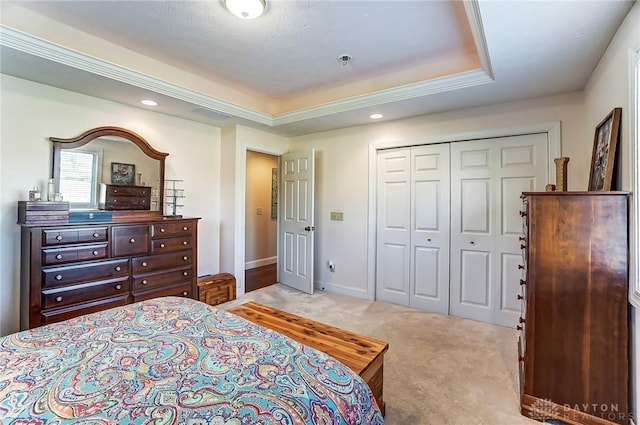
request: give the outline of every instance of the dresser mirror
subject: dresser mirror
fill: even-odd
[[[168,154],[155,150],[145,139],[133,132],[119,127],[99,127],[87,131],[76,137],[67,139],[52,137],[48,138],[53,144],[53,166],[52,175],[55,185],[55,192],[68,202],[71,210],[118,209],[151,211],[162,215],[164,200],[164,182],[165,158]],[[147,199],[139,206],[132,204],[126,207],[103,201],[107,190],[128,194],[135,193],[147,193]]]

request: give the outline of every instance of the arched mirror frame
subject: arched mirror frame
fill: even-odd
[[[159,171],[160,177],[158,193],[158,211],[144,211],[147,213],[156,213],[162,216],[164,209],[164,190],[165,158],[169,154],[155,150],[143,137],[129,130],[118,127],[105,126],[91,129],[73,138],[63,139],[65,138],[48,137],[53,144],[53,156],[52,177],[59,182],[60,175],[61,149],[71,149],[83,146],[92,141],[100,137],[107,136],[119,137],[130,141],[140,148],[148,157],[159,161]]]

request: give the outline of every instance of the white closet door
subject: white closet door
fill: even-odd
[[[395,150],[383,151],[378,154],[377,175],[377,250],[376,273],[376,299],[398,304],[409,305],[409,281],[411,227],[410,211],[409,207],[411,187],[410,180],[410,149],[399,149]]]
[[[449,270],[450,196],[449,143],[411,148],[411,244],[410,279],[410,306],[432,312],[448,314],[449,308]]]
[[[544,190],[548,173],[547,134],[528,135],[455,143],[451,145],[451,288],[450,313],[454,315],[509,326],[515,326],[520,310],[517,297],[520,274],[517,266],[521,263],[520,243],[517,238],[521,233],[521,220],[519,213],[521,207],[520,194],[524,191]]]

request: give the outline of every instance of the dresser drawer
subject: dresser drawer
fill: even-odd
[[[101,207],[106,210],[150,210],[150,198],[145,198],[118,196],[120,197],[115,197],[108,200]]]
[[[86,283],[69,287],[48,289],[42,290],[43,298],[43,309],[79,303],[96,299],[109,297],[122,294],[128,294],[129,290],[129,282],[128,278],[117,280],[111,280]]]
[[[134,293],[133,294],[133,302],[137,302],[149,299],[168,296],[175,296],[192,297],[192,287],[191,282],[186,282],[181,284],[167,287],[158,288],[158,289]]]
[[[61,308],[45,310],[41,311],[41,324],[43,325],[62,321],[82,315],[96,312],[120,306],[128,305],[129,301],[129,295],[128,294],[106,299],[101,299]]]
[[[132,259],[132,266],[133,274],[136,275],[149,273],[176,268],[183,268],[188,265],[192,265],[193,253],[191,250],[185,250],[172,253],[153,255],[152,256],[140,257]]]
[[[43,249],[43,265],[51,265],[60,264],[77,261],[83,261],[104,259],[108,257],[108,243],[104,243],[100,244],[78,246],[61,248],[47,248]]]
[[[43,268],[42,287],[57,287],[78,282],[94,281],[98,280],[111,279],[122,277],[128,277],[129,273],[129,259],[124,259],[120,260],[114,260],[56,267],[51,267]]]
[[[151,245],[152,246],[151,251],[153,253],[158,253],[176,251],[191,248],[192,244],[192,236],[185,236],[183,237],[179,237],[160,239],[156,239],[152,240]]]
[[[179,221],[181,222],[168,222],[158,223],[152,224],[152,239],[176,236],[188,236],[192,235],[193,231],[192,227],[191,222]]]
[[[184,281],[192,278],[193,272],[191,268],[187,268],[167,273],[147,275],[138,277],[134,275],[132,291],[143,291]]]
[[[107,226],[104,227],[73,228],[45,229],[42,231],[43,235],[42,234],[43,245],[61,245],[75,243],[99,242],[108,240]]]
[[[105,189],[107,198],[126,197],[147,197],[151,195],[151,187],[143,186],[137,186],[115,185],[105,185]]]
[[[149,230],[148,225],[136,225],[132,226],[113,226],[111,230],[112,236],[112,253],[114,257],[147,254],[149,251]]]

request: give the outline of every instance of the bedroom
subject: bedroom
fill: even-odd
[[[335,291],[366,297],[368,258],[351,253],[367,251],[367,192],[368,144],[392,140],[415,140],[506,127],[517,127],[558,121],[562,123],[563,155],[569,156],[569,188],[577,191],[586,187],[593,127],[616,105],[630,111],[628,72],[628,49],[637,49],[639,11],[636,3],[584,89],[568,93],[471,108],[290,138],[240,125],[234,128],[219,128],[123,105],[31,82],[6,75],[2,75],[2,136],[0,188],[2,238],[0,244],[1,269],[0,286],[0,335],[18,330],[18,322],[19,228],[15,224],[16,201],[30,188],[47,180],[50,166],[49,147],[46,136],[72,136],[89,128],[101,125],[115,125],[135,129],[160,150],[169,152],[168,177],[186,179],[189,198],[184,214],[203,217],[200,224],[200,237],[198,274],[232,271],[237,260],[235,209],[238,202],[236,175],[238,164],[225,158],[234,158],[243,145],[283,152],[293,145],[297,150],[315,146],[319,150],[317,206],[318,226],[327,230],[318,232],[317,264],[323,264],[334,254],[338,262],[336,273],[330,275],[325,268],[317,268],[317,279]],[[622,141],[623,189],[631,190],[632,141],[630,120],[623,120]],[[337,229],[325,216],[336,208],[345,212],[345,226]],[[334,181],[328,167],[339,169],[349,166],[349,184]],[[179,155],[175,140],[180,140]]]

